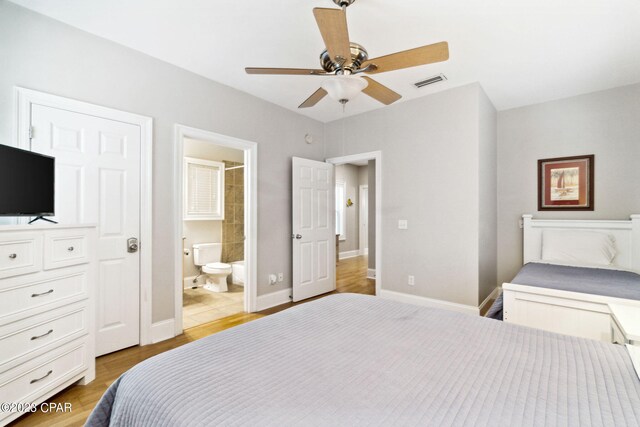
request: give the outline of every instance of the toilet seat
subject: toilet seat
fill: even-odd
[[[231,271],[231,265],[225,263],[215,262],[213,263],[209,263],[202,267],[202,271],[205,273],[223,273],[225,272],[230,273]]]
[[[213,262],[215,263],[210,263],[206,264],[206,267],[212,268],[223,269],[230,268],[231,266],[230,264],[219,262]]]

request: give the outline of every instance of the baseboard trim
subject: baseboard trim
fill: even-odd
[[[361,249],[358,251],[360,256],[364,255],[368,255],[368,248],[364,248],[366,249]]]
[[[151,326],[151,342],[152,344],[160,342],[175,337],[175,321],[173,318],[153,323]]]
[[[479,311],[477,307],[441,300],[408,294],[382,289],[379,295],[380,297],[401,302],[417,305],[438,308],[475,315],[479,315]]]
[[[280,305],[291,302],[291,295],[292,289],[289,288],[267,294],[258,296],[257,298],[256,311],[260,311]]]
[[[367,278],[370,279],[376,279],[376,270],[374,269],[368,268],[367,271]]]
[[[358,250],[351,250],[353,251],[348,251],[340,252],[339,255],[339,259],[345,259],[359,256],[360,255],[360,251]]]
[[[193,283],[193,279],[194,279],[198,276],[191,276],[183,278],[183,289],[191,289],[195,287],[202,286],[203,282],[202,277],[200,277],[198,281],[195,283]]]
[[[497,298],[500,292],[501,288],[500,286],[496,286],[496,287],[485,299],[480,305],[478,309],[479,313],[483,313],[482,312],[486,304],[493,299]]]

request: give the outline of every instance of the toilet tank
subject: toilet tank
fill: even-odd
[[[194,244],[193,247],[194,264],[198,266],[203,266],[207,264],[221,261],[222,243],[201,243],[199,244]]]

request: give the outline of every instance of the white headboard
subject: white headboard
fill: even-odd
[[[584,230],[605,232],[614,236],[616,243],[617,254],[613,261],[614,265],[633,270],[640,271],[640,215],[631,215],[630,220],[547,220],[533,219],[532,214],[523,215],[524,234],[523,239],[523,257],[524,263],[540,260],[542,251],[542,233],[544,229],[567,230]]]

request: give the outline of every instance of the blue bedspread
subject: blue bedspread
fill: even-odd
[[[541,287],[583,293],[627,299],[640,300],[640,275],[632,272],[616,270],[568,266],[538,263],[527,263],[510,282],[516,284]],[[499,320],[503,320],[503,299],[502,294],[496,299],[486,316]]]
[[[625,346],[567,336],[445,310],[407,304],[364,295],[338,294],[312,301],[215,334],[145,360],[122,375],[104,395],[86,423],[91,427],[326,426],[471,426],[475,427],[548,426],[640,426],[640,384]]]

